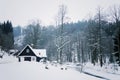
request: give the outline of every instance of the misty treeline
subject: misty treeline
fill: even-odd
[[[13,28],[12,23],[9,21],[5,21],[7,22],[0,23],[0,50],[4,50],[4,51],[8,52],[9,50],[14,48],[14,41]]]
[[[23,41],[23,46],[27,44],[29,44],[33,46],[35,48],[43,48],[47,49],[47,52],[48,60],[52,61],[56,61],[62,64],[62,63],[67,62],[72,62],[76,63],[80,62],[81,63],[90,62],[94,64],[94,65],[99,64],[102,66],[107,63],[116,63],[120,64],[120,20],[120,7],[118,7],[114,6],[110,8],[110,11],[106,10],[108,12],[102,11],[104,10],[100,7],[97,8],[96,13],[93,17],[91,17],[87,20],[80,21],[76,22],[68,22],[67,9],[68,8],[64,5],[60,5],[62,6],[59,6],[58,14],[56,15],[55,22],[56,23],[54,27],[53,25],[47,26],[42,26],[40,22],[38,21],[34,21],[28,25],[25,29],[22,29],[22,36],[24,36]],[[17,27],[21,33],[21,29],[20,29]]]

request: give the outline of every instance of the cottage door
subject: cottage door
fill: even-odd
[[[24,57],[24,61],[31,61],[31,57]]]

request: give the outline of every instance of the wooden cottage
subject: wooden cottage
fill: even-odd
[[[46,54],[46,49],[33,49],[30,45],[26,45],[18,55],[19,62],[22,61],[37,61],[38,62],[42,59],[46,60],[47,55]]]

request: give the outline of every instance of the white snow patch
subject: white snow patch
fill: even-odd
[[[0,58],[0,64],[4,64],[8,63],[17,62],[18,60],[19,59],[14,56],[9,56],[6,54],[2,56],[4,57],[2,58]]]

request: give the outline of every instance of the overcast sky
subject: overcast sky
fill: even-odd
[[[55,23],[54,19],[56,14],[57,14],[58,10],[58,6],[62,4],[65,4],[67,7],[68,11],[68,15],[71,21],[76,22],[76,21],[85,19],[89,13],[93,13],[94,14],[97,7],[100,6],[106,9],[110,6],[118,4],[116,5],[119,5],[120,4],[120,0],[0,0],[0,22],[2,22],[7,20],[11,20],[14,26],[20,25],[22,26],[26,26],[29,22],[29,21],[37,19],[39,19],[43,25],[48,25],[53,24]]]

